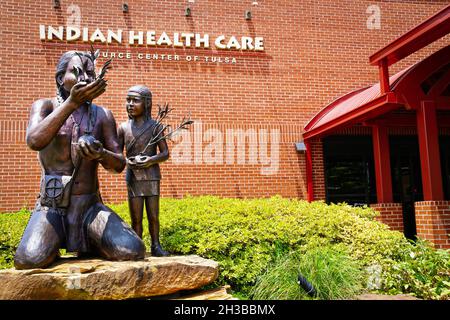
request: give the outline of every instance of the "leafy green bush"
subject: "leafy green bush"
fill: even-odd
[[[448,297],[449,251],[436,250],[421,242],[416,245],[411,243],[399,232],[390,230],[388,226],[374,220],[377,213],[369,208],[357,208],[344,204],[327,205],[322,202],[308,202],[300,200],[277,197],[262,199],[225,199],[208,196],[179,199],[162,198],[160,207],[161,241],[164,248],[174,254],[196,254],[219,262],[220,272],[216,284],[229,284],[244,297],[248,295],[259,276],[268,271],[277,257],[281,257],[292,251],[307,253],[323,247],[344,248],[353,261],[358,261],[361,269],[365,270],[371,266],[380,266],[380,291],[390,293],[414,293],[418,298],[436,299]],[[13,255],[30,215],[23,211],[18,214],[0,214],[0,241],[1,253],[0,268],[11,267]],[[130,223],[127,203],[111,206],[126,222]],[[150,242],[146,219],[144,218],[144,240],[148,249]]]
[[[412,247],[402,247],[401,259],[390,262],[390,266],[385,268],[384,281],[384,290],[391,294],[408,293],[424,299],[450,299],[450,250],[436,250],[427,242],[420,240]]]
[[[315,298],[322,299],[345,299],[350,298],[361,292],[364,287],[364,273],[360,268],[359,263],[348,256],[344,247],[337,245],[332,246],[320,247],[304,252],[301,250],[294,251],[277,259],[267,272],[260,277],[250,293],[253,299],[262,300],[278,300],[282,299],[295,300],[299,300],[312,299],[307,294],[306,289],[301,288],[297,282],[299,274],[305,277],[313,286],[316,292]]]
[[[9,268],[13,267],[13,260],[16,249],[19,243],[24,230],[27,224],[30,214],[29,210],[23,209],[16,213],[8,213],[0,214],[0,269]]]
[[[386,225],[373,220],[375,213],[369,208],[354,208],[347,205],[327,205],[321,202],[309,203],[305,201],[284,199],[279,197],[246,200],[232,199],[220,199],[216,197],[205,196],[196,198],[189,197],[182,200],[167,200],[162,204],[161,222],[163,243],[168,250],[181,254],[194,253],[220,262],[220,283],[228,283],[238,291],[248,292],[258,276],[262,274],[274,258],[275,252],[285,253],[301,248],[305,251],[319,247],[341,243],[347,247],[353,258],[361,261],[362,265],[369,265],[375,261],[386,259],[396,259],[397,247],[408,243],[401,233],[389,231]]]

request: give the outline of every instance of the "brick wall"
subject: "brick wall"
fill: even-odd
[[[437,246],[435,247],[449,249],[450,247],[450,201],[423,201],[415,203],[415,210],[417,233],[418,237],[431,241]]]
[[[380,216],[377,217],[377,220],[386,224],[393,230],[396,230],[402,232],[404,231],[403,220],[403,212],[402,208],[403,208],[401,203],[380,203],[376,204],[371,204],[370,207],[379,212],[380,212]]]
[[[51,1],[30,1],[7,0],[2,2],[2,18],[0,22],[1,91],[0,118],[0,212],[16,210],[24,206],[33,206],[38,189],[40,171],[36,154],[26,147],[24,137],[30,106],[36,99],[55,95],[54,70],[58,58],[65,50],[88,49],[87,45],[82,43],[40,42],[39,37],[39,25],[65,25],[69,16],[67,12],[69,4],[78,5],[81,11],[80,27],[129,30],[208,33],[213,38],[218,35],[264,36],[265,52],[230,52],[213,49],[185,49],[141,47],[130,47],[126,45],[95,45],[102,50],[111,52],[152,53],[206,56],[231,56],[237,59],[237,64],[155,60],[115,59],[113,70],[108,74],[109,84],[108,91],[95,102],[112,110],[118,122],[126,120],[124,98],[127,87],[142,82],[152,88],[155,104],[167,101],[174,107],[173,118],[178,119],[188,112],[206,128],[216,128],[225,134],[226,129],[264,129],[280,132],[279,168],[269,175],[261,173],[262,164],[235,163],[211,164],[200,161],[189,163],[175,163],[173,159],[162,165],[162,196],[180,197],[186,194],[212,194],[230,197],[255,197],[279,194],[286,197],[306,198],[305,156],[296,152],[293,143],[300,141],[304,124],[326,104],[348,91],[376,82],[378,70],[368,64],[368,56],[445,6],[447,1],[355,1],[351,0],[259,1],[259,6],[251,6],[251,1],[215,1],[199,0],[192,4],[192,17],[186,18],[183,13],[187,2],[171,0],[129,1],[130,11],[126,14],[122,13],[121,2],[83,0],[61,1],[61,9],[54,9]],[[100,169],[102,195],[107,202],[119,202],[125,200],[124,175],[112,175]],[[449,42],[448,36],[392,67],[391,74],[427,56]],[[381,29],[367,29],[366,22],[370,15],[366,12],[369,5],[378,5],[381,10]],[[324,197],[322,162],[318,157],[314,165],[316,197]],[[253,14],[252,20],[244,20],[244,13],[250,6]],[[203,148],[208,142],[202,141],[199,148]],[[178,145],[171,144],[172,151]],[[101,57],[100,64],[107,60]]]

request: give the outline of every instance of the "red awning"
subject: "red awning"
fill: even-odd
[[[418,85],[438,69],[449,63],[450,46],[442,49],[426,59],[398,73],[392,77],[388,77],[388,66],[400,60],[442,37],[450,32],[450,4],[425,21],[409,31],[370,57],[370,63],[379,66],[380,74],[380,82],[371,86],[356,90],[345,95],[332,102],[311,119],[305,127],[304,139],[323,136],[338,128],[342,128],[383,114],[401,107],[406,104],[412,105],[414,100],[418,101],[419,96],[424,97]],[[446,85],[445,79],[437,86],[439,90],[442,85]],[[417,73],[411,77],[412,70]],[[397,85],[403,81],[402,85]]]
[[[363,120],[369,117],[374,117],[376,113],[381,114],[391,110],[394,107],[401,107],[392,91],[382,95],[380,89],[380,83],[374,85],[353,91],[337,99],[328,105],[309,121],[305,127],[305,132],[303,135],[305,139],[316,136],[345,125],[350,125]],[[410,68],[408,68],[398,73],[390,78],[391,88],[393,88],[398,81]]]
[[[419,101],[429,99],[436,100],[439,108],[441,107],[448,108],[450,104],[450,97],[442,97],[438,98],[439,94],[449,85],[450,79],[450,45],[441,49],[423,60],[396,74],[389,79],[389,91],[385,93],[381,92],[379,83],[349,93],[335,100],[324,108],[309,121],[305,127],[305,131],[303,135],[304,139],[309,139],[313,137],[319,137],[330,133],[337,129],[342,128],[374,118],[393,110],[405,107],[410,108],[414,108]],[[426,94],[421,87],[421,83],[431,78],[435,79],[437,82],[430,84],[439,90],[429,90]],[[437,80],[436,73],[439,73],[440,81]],[[442,100],[443,106],[439,104]]]
[[[337,99],[324,108],[307,123],[303,137],[307,146],[306,155],[306,170],[309,202],[314,200],[313,173],[311,143],[310,139],[314,137],[321,137],[332,133],[339,129],[376,118],[391,111],[404,107],[412,109],[417,108],[424,101],[433,101],[435,108],[443,107],[450,110],[450,50],[450,46],[445,47],[423,60],[389,78],[389,66],[442,37],[450,32],[450,4],[436,14],[389,44],[370,57],[370,62],[378,66],[380,82],[376,84],[349,93]],[[377,178],[377,194],[380,199],[387,199],[391,203],[392,194],[390,179],[383,179],[383,169],[381,163],[389,163],[389,156],[385,160],[380,157],[378,161]],[[441,198],[439,194],[439,188],[433,189],[440,183],[429,183],[424,190],[428,190],[428,198],[432,199],[437,194],[437,199]],[[378,133],[379,146],[387,137],[386,129],[384,134]],[[378,155],[382,154],[378,147]],[[387,175],[391,174],[389,168]],[[435,144],[435,149],[439,147]]]

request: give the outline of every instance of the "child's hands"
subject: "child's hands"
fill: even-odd
[[[131,169],[142,169],[147,168],[154,164],[153,159],[154,158],[149,156],[143,155],[139,155],[139,156],[127,158],[127,163]]]

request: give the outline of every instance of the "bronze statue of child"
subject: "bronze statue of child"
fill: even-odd
[[[151,118],[152,100],[152,92],[145,86],[141,85],[137,85],[129,88],[126,99],[126,108],[129,120],[121,124],[118,129],[119,142],[122,150],[125,146],[127,167],[126,176],[128,195],[128,200],[133,230],[142,238],[143,226],[143,216],[144,202],[146,210],[149,226],[149,233],[151,237],[151,254],[154,256],[166,256],[170,254],[162,249],[159,240],[159,206],[160,184],[161,175],[159,164],[169,158],[169,152],[166,140],[158,137],[163,136],[164,132],[163,127],[158,124],[158,122]]]

